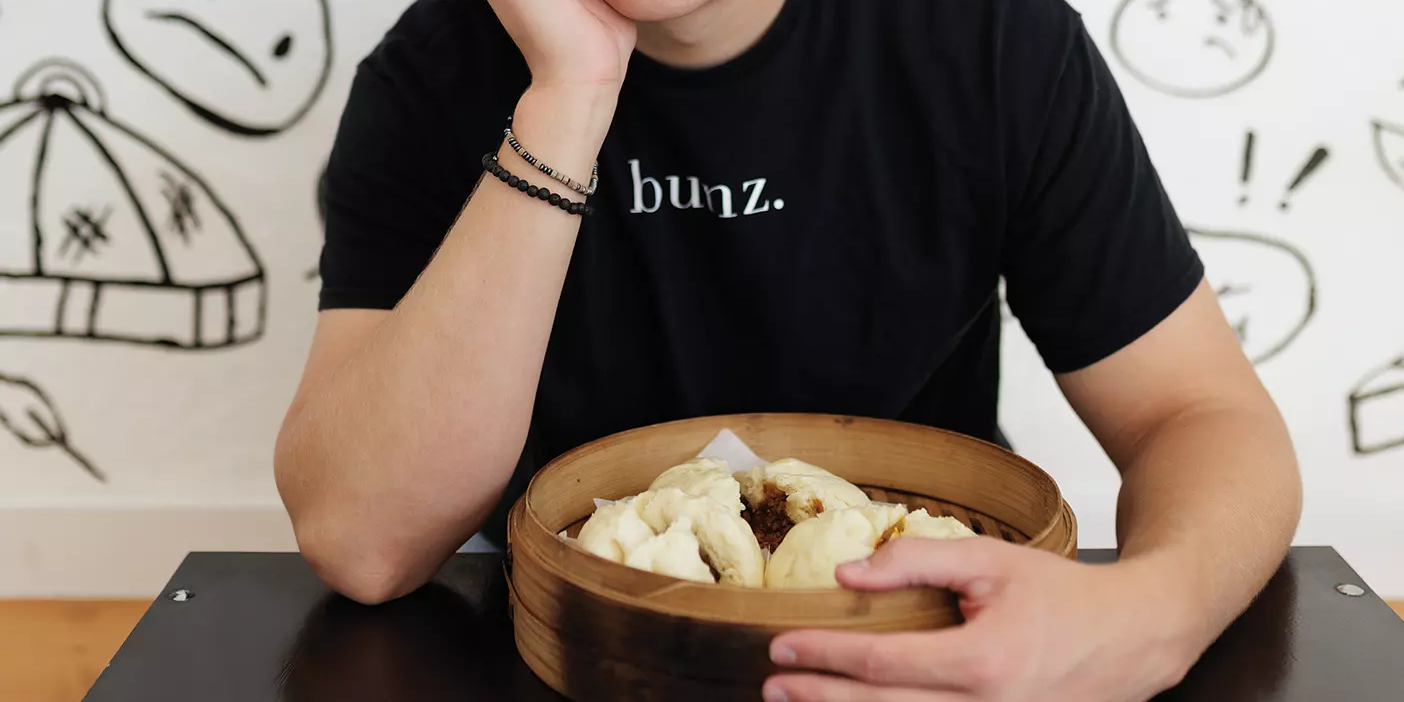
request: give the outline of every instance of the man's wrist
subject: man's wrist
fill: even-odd
[[[513,129],[525,148],[542,160],[582,182],[597,155],[612,122],[619,92],[617,86],[584,85],[535,82],[525,91],[519,100],[513,119]]]
[[[1129,611],[1139,612],[1144,616],[1124,618],[1140,632],[1158,639],[1166,646],[1167,654],[1185,667],[1191,665],[1221,632],[1216,620],[1214,604],[1204,590],[1196,562],[1191,558],[1182,558],[1167,551],[1136,554],[1108,567],[1115,575],[1116,585]]]

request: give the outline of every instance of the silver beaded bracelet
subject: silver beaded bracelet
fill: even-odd
[[[588,197],[594,194],[598,185],[598,162],[594,165],[588,187],[579,184],[567,176],[558,172],[546,164],[541,162],[523,148],[514,135],[511,128],[512,117],[508,116],[508,126],[503,130],[506,140],[513,150],[525,161],[553,179]]]

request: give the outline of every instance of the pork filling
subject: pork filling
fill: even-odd
[[[751,527],[761,547],[773,553],[794,525],[786,510],[787,494],[767,482],[764,486],[763,499],[758,503],[750,503],[747,510],[743,512],[743,516]],[[816,514],[822,511],[822,504],[815,500]]]
[[[877,540],[874,545],[875,550],[879,549],[905,528],[905,517],[884,531]]]

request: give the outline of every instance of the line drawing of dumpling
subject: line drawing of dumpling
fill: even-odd
[[[1244,352],[1255,365],[1266,362],[1286,349],[1301,333],[1316,314],[1316,279],[1310,263],[1300,251],[1282,241],[1251,233],[1214,231],[1187,227],[1194,247],[1204,264],[1207,278],[1218,295],[1220,305],[1243,346]]]
[[[0,335],[59,337],[203,349],[226,347],[262,338],[268,299],[262,264],[234,217],[205,181],[165,148],[106,113],[102,88],[85,68],[63,59],[47,59],[21,75],[13,102],[0,104],[0,182],[30,184],[0,191]]]
[[[266,136],[283,131],[300,121],[324,91],[332,65],[332,38],[328,0],[246,0],[242,2],[211,2],[207,0],[103,0],[102,17],[110,39],[125,59],[201,118],[227,131],[246,136]]]
[[[1404,353],[1382,366],[1372,370],[1353,387],[1348,398],[1350,413],[1349,419],[1353,448],[1357,455],[1369,455],[1404,446]]]
[[[1275,28],[1269,16],[1256,0],[1123,0],[1115,12],[1112,30],[1112,52],[1136,79],[1157,91],[1184,98],[1210,98],[1228,94],[1252,82],[1266,69],[1275,48]]]
[[[1397,185],[1404,189],[1404,128],[1381,120],[1373,121],[1375,148],[1380,165],[1391,180]]]

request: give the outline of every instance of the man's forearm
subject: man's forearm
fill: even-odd
[[[1173,416],[1145,435],[1123,469],[1124,481],[1119,500],[1117,526],[1122,562],[1141,570],[1156,589],[1146,593],[1149,598],[1164,596],[1186,607],[1185,614],[1200,626],[1192,634],[1197,645],[1207,646],[1252,600],[1275,571],[1289,548],[1301,513],[1301,482],[1291,442],[1281,418],[1269,402],[1263,407],[1230,407],[1190,409]]]
[[[482,182],[425,272],[393,312],[343,358],[316,374],[311,369],[288,415],[278,449],[278,484],[305,554],[334,585],[350,572],[375,582],[364,599],[391,597],[427,578],[461,541],[478,528],[501,494],[523,445],[544,355],[580,219],[487,177]],[[579,180],[588,174],[612,113],[612,97],[529,90],[518,107],[514,127],[536,155]],[[502,162],[509,170],[542,185],[555,185],[504,148]],[[591,100],[605,100],[599,109],[588,109]]]

